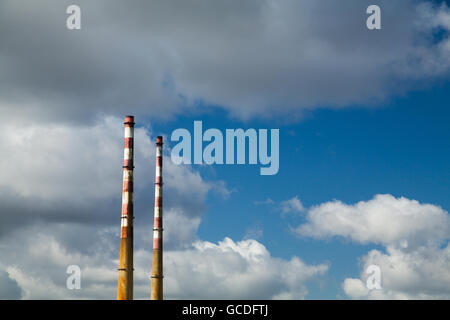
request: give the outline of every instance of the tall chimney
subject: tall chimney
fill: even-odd
[[[119,268],[118,287],[117,300],[133,300],[133,213],[133,172],[134,166],[133,162],[134,154],[134,116],[125,116],[125,135],[124,154],[123,177],[122,211],[121,220],[121,234],[120,251]]]
[[[162,136],[158,136],[156,144],[156,162],[155,185],[155,199],[154,216],[153,239],[153,256],[151,282],[151,300],[163,300],[163,240],[162,236],[163,228],[163,203],[162,199],[163,194],[162,189],[163,184],[162,171],[163,162],[162,161],[162,152],[163,140]]]

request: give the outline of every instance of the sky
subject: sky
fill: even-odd
[[[123,116],[135,115],[134,298],[149,299],[154,195],[155,136],[164,136],[164,299],[450,299],[450,185],[450,109],[450,8],[442,1],[289,0],[203,1],[112,1],[0,0],[0,109],[2,113],[0,145],[5,155],[0,161],[0,299],[115,299],[117,295],[123,150]],[[170,139],[173,131],[182,127],[193,134],[194,121],[202,121],[203,129],[216,128],[224,134],[227,129],[279,129],[279,173],[260,176],[260,165],[174,164],[170,155],[177,142]],[[74,3],[81,8],[81,30],[66,29],[66,8]],[[368,30],[366,8],[373,3],[381,6],[381,30]],[[77,264],[81,270],[81,290],[68,290],[66,267]],[[370,266],[378,266],[381,277],[380,289],[367,287]]]

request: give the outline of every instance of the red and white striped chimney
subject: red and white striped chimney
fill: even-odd
[[[156,161],[155,184],[155,199],[154,216],[153,239],[153,252],[151,294],[151,300],[163,300],[163,240],[162,233],[163,235],[163,198],[162,185],[163,187],[162,168],[163,164],[162,157],[163,138],[158,135],[156,143]]]
[[[134,165],[133,161],[134,155],[134,116],[125,116],[125,135],[124,154],[123,177],[122,209],[121,220],[121,236],[120,249],[119,268],[118,291],[117,300],[133,300],[133,213],[133,175]]]

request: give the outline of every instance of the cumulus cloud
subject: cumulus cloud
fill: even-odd
[[[85,122],[98,113],[117,114],[132,113],[139,116],[168,117],[202,105],[222,106],[233,115],[241,118],[289,115],[289,119],[305,110],[321,107],[339,108],[355,104],[369,104],[414,87],[417,81],[448,75],[450,63],[448,30],[449,10],[445,4],[437,5],[430,1],[377,1],[382,9],[382,30],[370,31],[365,27],[366,9],[372,2],[367,0],[325,1],[305,1],[249,0],[245,4],[226,1],[135,1],[131,4],[120,1],[76,1],[82,8],[82,30],[69,32],[65,26],[65,8],[74,1],[47,0],[33,3],[15,0],[2,1],[0,13],[0,66],[1,110],[12,118],[25,117],[37,120],[60,119],[72,122]],[[444,31],[439,39],[434,36],[438,31]]]
[[[329,268],[328,264],[310,265],[304,263],[299,257],[292,257],[289,261],[272,257],[269,252],[262,244],[255,240],[246,240],[235,242],[228,237],[216,244],[204,241],[195,242],[194,247],[190,250],[168,253],[165,261],[167,279],[168,297],[173,298],[207,299],[216,297],[222,299],[304,299],[308,292],[305,282],[325,274]]]
[[[409,248],[425,244],[433,244],[446,238],[450,232],[450,219],[448,213],[439,206],[428,204],[422,204],[415,200],[411,200],[403,197],[396,198],[391,195],[376,195],[372,200],[359,202],[353,205],[348,205],[336,200],[313,207],[309,210],[306,218],[308,222],[301,225],[294,231],[300,235],[318,238],[323,238],[336,236],[348,238],[360,243],[372,243]]]
[[[363,264],[360,278],[350,278],[344,280],[343,287],[344,291],[350,298],[356,299],[450,299],[450,244],[442,249],[434,247],[422,247],[409,252],[399,249],[388,247],[386,253],[376,250],[372,250],[366,255],[362,259]],[[366,284],[368,276],[365,271],[371,265],[379,266],[381,271],[381,290],[368,290]]]
[[[312,237],[320,239],[338,236],[363,244],[380,244],[385,247],[385,252],[378,250],[372,250],[361,259],[362,268],[360,278],[346,278],[342,285],[344,292],[350,297],[356,299],[450,299],[450,247],[448,243],[450,226],[450,217],[447,211],[436,205],[419,203],[418,201],[404,198],[396,198],[391,195],[376,195],[373,199],[350,205],[345,204],[340,201],[329,202],[313,207],[308,211],[306,223],[299,226],[295,231],[299,235]],[[366,283],[368,277],[367,270],[372,265],[379,266],[381,273],[381,290],[369,290]]]
[[[308,265],[299,258],[295,256],[288,260],[272,257],[264,245],[255,240],[246,240],[235,242],[228,237],[217,244],[199,240],[194,241],[189,248],[166,251],[164,256],[165,274],[165,298],[170,299],[249,299],[253,298],[270,299],[304,299],[308,292],[306,282],[319,278],[327,272],[329,264]],[[117,288],[118,238],[104,229],[92,229],[86,235],[87,241],[92,242],[88,251],[84,252],[68,244],[65,231],[74,232],[70,226],[30,226],[26,232],[17,233],[0,243],[0,252],[4,258],[0,266],[2,284],[6,279],[10,287],[16,283],[16,289],[1,297],[11,299],[13,294],[23,299],[115,299]],[[134,257],[135,299],[148,299],[150,291],[151,255],[151,248],[138,239],[138,244]],[[67,270],[68,265],[78,265],[81,270],[81,290],[70,290],[66,288]]]
[[[353,297],[351,298],[359,299],[364,297],[368,295],[369,291],[369,290],[364,282],[359,279],[354,279],[348,278],[343,282],[342,286],[344,290],[347,295]]]

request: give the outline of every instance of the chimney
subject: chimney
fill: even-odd
[[[163,237],[162,239],[163,225],[163,198],[162,185],[163,187],[162,168],[163,164],[162,159],[162,152],[163,140],[162,136],[158,136],[156,143],[156,162],[155,185],[155,199],[154,216],[153,239],[153,260],[151,280],[151,300],[163,300]]]
[[[117,300],[133,300],[133,215],[133,172],[134,166],[133,162],[134,154],[134,116],[125,116],[125,135],[124,154],[123,177],[122,209],[121,222],[121,230],[120,251],[119,268],[118,287]]]

